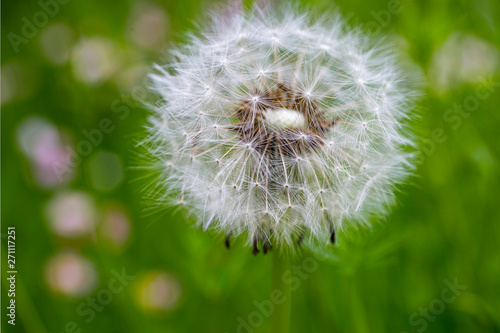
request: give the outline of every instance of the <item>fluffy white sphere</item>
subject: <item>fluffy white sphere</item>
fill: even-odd
[[[266,251],[270,245],[291,245],[309,234],[319,239],[329,239],[335,231],[350,225],[367,224],[370,216],[384,214],[393,199],[394,186],[407,178],[411,157],[403,148],[413,144],[403,125],[409,117],[416,94],[408,84],[408,76],[398,67],[393,49],[358,30],[351,30],[337,14],[313,20],[309,13],[301,14],[289,7],[274,8],[266,7],[248,11],[232,8],[224,13],[212,13],[210,24],[199,33],[190,35],[187,42],[171,51],[172,59],[167,66],[158,66],[155,74],[151,75],[154,90],[161,98],[151,118],[150,135],[146,143],[162,171],[159,203],[164,204],[181,204],[193,212],[205,229],[212,228],[228,235],[245,233],[257,252],[259,240]]]

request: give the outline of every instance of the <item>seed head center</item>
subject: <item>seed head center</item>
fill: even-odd
[[[283,108],[276,109],[269,109],[264,112],[264,116],[263,123],[271,129],[277,130],[296,129],[306,127],[307,123],[306,119],[302,113],[297,111]]]

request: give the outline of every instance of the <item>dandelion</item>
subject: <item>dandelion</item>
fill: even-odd
[[[161,97],[150,120],[149,136],[145,142],[161,173],[159,185],[155,187],[159,204],[180,205],[193,213],[204,229],[212,229],[227,235],[227,247],[230,238],[244,233],[256,253],[274,246],[283,247],[298,244],[307,236],[322,241],[335,241],[336,232],[350,226],[369,225],[370,217],[384,215],[394,199],[394,188],[406,178],[412,165],[411,156],[405,149],[414,143],[405,127],[416,96],[409,76],[397,64],[397,56],[393,49],[356,29],[351,29],[337,14],[314,19],[309,12],[302,14],[288,5],[276,8],[256,6],[248,12],[235,6],[222,13],[211,13],[211,23],[198,34],[191,34],[186,43],[172,50],[170,64],[156,67],[156,72],[151,75],[153,90]]]

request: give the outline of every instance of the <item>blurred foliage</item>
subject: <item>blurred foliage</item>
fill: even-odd
[[[133,168],[140,164],[134,143],[142,136],[147,112],[133,105],[132,89],[141,85],[142,77],[152,62],[161,61],[170,43],[182,41],[184,32],[194,27],[193,21],[213,5],[208,1],[68,1],[53,8],[54,15],[15,51],[8,33],[22,34],[25,23],[42,10],[39,2],[2,0],[2,275],[6,270],[6,229],[12,225],[17,227],[17,326],[11,327],[2,314],[2,327],[8,332],[72,332],[75,326],[83,332],[233,332],[257,307],[253,304],[270,298],[271,256],[252,256],[249,249],[238,243],[228,251],[219,237],[191,228],[175,210],[149,213],[141,191],[146,182],[144,173]],[[422,158],[412,182],[398,194],[398,205],[385,221],[375,223],[371,230],[350,230],[340,235],[338,245],[326,249],[304,246],[293,265],[300,265],[315,251],[323,258],[293,294],[292,332],[423,332],[421,309],[437,305],[448,280],[467,287],[458,297],[424,325],[427,332],[500,332],[500,216],[498,205],[500,144],[499,139],[500,108],[498,49],[500,45],[500,3],[495,0],[402,0],[396,11],[394,0],[337,0],[336,7],[354,23],[377,26],[411,56],[427,75],[426,98],[419,104],[420,117],[415,124],[422,141]],[[83,159],[71,178],[58,185],[41,186],[33,172],[34,164],[19,147],[20,124],[36,115],[53,124],[62,142],[76,144],[89,139],[83,133],[99,127],[103,118],[109,118],[115,128]],[[73,189],[89,196],[96,213],[89,218],[96,228],[86,234],[84,229],[59,230],[48,219],[47,207],[59,195]],[[135,277],[88,321],[90,315],[80,315],[77,310],[91,298],[100,296],[121,269]],[[472,66],[473,73],[489,76],[490,97],[481,100],[471,115],[450,121],[445,112],[475,96],[480,83],[465,68]],[[96,61],[108,62],[95,76],[85,78],[78,74],[78,48],[85,37],[97,42],[97,48],[87,52],[104,52]],[[125,224],[130,223],[128,239],[116,244],[102,229],[108,207],[117,207]],[[50,275],[62,253],[70,256],[59,262],[77,267],[55,278]],[[61,291],[57,286],[67,275],[83,277],[84,288],[74,282]],[[471,37],[473,41],[442,49],[453,35]],[[328,0],[301,1],[311,8],[321,10],[333,6]],[[140,32],[149,27],[152,34],[164,31],[156,42]],[[2,277],[2,313],[8,301],[5,281]],[[122,120],[114,106],[125,107],[130,113]],[[267,332],[268,319],[254,332]],[[57,24],[62,35],[46,32]],[[93,72],[92,61],[83,71]],[[67,238],[67,232],[83,233]],[[78,202],[66,209],[79,209]],[[150,15],[137,20],[144,11]],[[67,39],[68,49],[60,48]],[[94,273],[95,285],[89,283]],[[452,80],[439,80],[440,75]]]

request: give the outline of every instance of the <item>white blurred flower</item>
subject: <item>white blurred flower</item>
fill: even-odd
[[[95,288],[97,281],[97,274],[94,264],[77,253],[69,252],[62,252],[53,257],[45,266],[45,279],[49,288],[56,293],[71,297],[80,297],[88,294]]]
[[[256,254],[261,241],[265,253],[271,244],[291,244],[302,239],[306,232],[322,240],[335,239],[335,230],[351,225],[367,224],[370,216],[385,213],[393,200],[393,187],[407,178],[411,155],[404,152],[404,147],[414,144],[404,125],[410,116],[415,97],[414,80],[397,66],[394,50],[355,29],[351,31],[339,16],[334,14],[314,19],[310,13],[299,13],[287,5],[277,9],[255,7],[250,13],[234,7],[223,14],[213,14],[211,23],[198,35],[191,35],[186,44],[173,50],[171,64],[157,67],[157,72],[152,75],[154,91],[162,98],[151,119],[150,136],[145,142],[162,172],[162,177],[155,187],[164,186],[166,193],[155,199],[161,204],[176,204],[186,206],[197,216],[205,229],[212,228],[228,235],[247,234]]]
[[[2,63],[0,72],[1,76],[1,85],[0,104],[5,105],[9,103],[21,100],[28,97],[34,92],[38,85],[38,72],[33,67],[22,61],[18,60],[14,60]]]
[[[72,180],[76,171],[74,167],[68,163],[72,160],[69,149],[69,141],[53,124],[42,118],[34,116],[23,121],[17,129],[16,135],[18,145],[21,150],[31,162],[36,182],[43,187],[50,188],[64,184]]]
[[[125,67],[118,72],[117,72],[113,79],[120,91],[128,94],[133,93],[137,93],[133,91],[137,89],[145,90],[143,87],[145,86],[147,81],[148,67],[143,63],[141,62],[127,67]]]
[[[130,218],[124,208],[117,204],[112,204],[105,208],[103,215],[103,221],[99,229],[102,236],[110,242],[114,246],[119,248],[125,245],[130,238],[131,228]]]
[[[46,58],[53,63],[59,65],[66,63],[69,58],[71,47],[74,41],[74,34],[70,27],[63,23],[55,23],[57,24],[52,24],[41,31],[39,41],[43,53]]]
[[[152,4],[140,3],[134,7],[132,11],[132,17],[129,26],[129,31],[130,37],[134,43],[146,49],[155,49],[161,46],[165,41],[166,34],[168,30],[169,19],[166,12],[160,7]]]
[[[73,191],[65,191],[58,194],[49,201],[46,207],[46,214],[51,230],[58,236],[66,238],[77,238],[86,236],[92,233],[95,227],[97,214],[95,204],[92,198],[87,194],[83,192]]]
[[[181,293],[181,288],[178,279],[170,273],[162,272],[150,272],[141,279],[140,280],[137,289],[137,296],[139,304],[146,310],[162,311],[171,310],[177,306]]]
[[[492,44],[475,36],[461,33],[453,33],[434,53],[430,63],[429,74],[435,88],[441,92],[445,92],[465,83],[478,83],[485,80],[499,69],[500,63],[500,51]]]
[[[98,84],[108,79],[121,66],[122,54],[118,47],[111,40],[104,37],[86,37],[88,38],[83,38],[73,47],[71,58],[74,74],[76,78],[82,82],[90,84]]]

